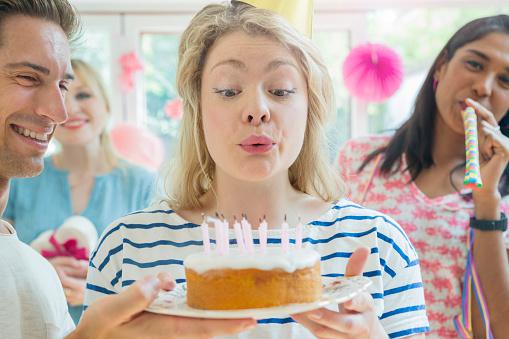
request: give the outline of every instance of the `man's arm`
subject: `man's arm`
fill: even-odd
[[[145,308],[154,300],[161,288],[168,289],[163,285],[168,283],[152,277],[147,277],[131,286],[120,294],[107,296],[97,300],[88,307],[75,331],[68,335],[65,339],[80,339],[149,338],[204,338],[222,335],[231,335],[256,327],[256,321],[252,319],[224,320],[215,320],[177,317],[144,312]]]

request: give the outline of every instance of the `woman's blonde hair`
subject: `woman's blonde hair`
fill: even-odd
[[[270,11],[253,7],[233,0],[231,3],[208,5],[196,14],[182,36],[179,48],[179,60],[177,72],[177,87],[183,102],[184,113],[179,138],[179,149],[173,164],[165,180],[165,187],[170,206],[174,209],[191,209],[200,207],[199,198],[210,189],[214,178],[215,164],[209,153],[205,143],[200,103],[201,99],[200,94],[202,74],[208,52],[216,40],[230,32],[241,31],[251,35],[263,35],[275,40],[293,52],[299,63],[308,85],[308,117],[303,146],[296,160],[289,168],[289,180],[293,187],[300,191],[320,197],[325,201],[332,201],[342,197],[344,190],[344,184],[328,161],[325,125],[328,115],[335,109],[332,82],[328,71],[316,49],[309,39],[303,36],[292,27],[280,16]]]
[[[73,70],[76,75],[84,85],[90,88],[94,93],[94,95],[99,95],[105,103],[107,114],[111,116],[111,109],[110,100],[102,79],[100,75],[91,65],[84,61],[79,59],[72,59],[71,62]],[[113,168],[118,167],[120,158],[115,151],[112,144],[108,129],[106,126],[100,135],[100,143],[102,151],[103,151],[109,166]]]

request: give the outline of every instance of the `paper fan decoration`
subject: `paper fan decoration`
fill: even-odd
[[[126,92],[130,91],[134,88],[135,82],[135,74],[138,72],[143,71],[143,65],[140,60],[138,56],[135,52],[129,52],[120,56],[119,61],[121,69],[120,81],[121,85],[121,89]]]
[[[403,68],[402,61],[398,54],[393,50],[385,45],[379,44],[366,43],[353,48],[345,60],[343,66],[343,79],[347,89],[350,93],[353,96],[367,102],[381,102],[387,99],[394,94],[401,84],[403,76]]]

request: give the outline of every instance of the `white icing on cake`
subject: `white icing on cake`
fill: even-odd
[[[253,254],[241,253],[238,248],[230,248],[229,255],[221,255],[214,251],[210,253],[201,252],[189,255],[184,261],[184,267],[190,269],[201,275],[208,270],[221,269],[253,269],[266,270],[281,269],[290,273],[296,270],[314,266],[320,259],[318,252],[308,248],[296,249],[292,248],[285,254],[280,247],[268,247],[264,253],[256,246]]]

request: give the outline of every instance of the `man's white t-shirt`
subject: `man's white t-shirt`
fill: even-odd
[[[74,329],[74,324],[69,314],[63,290],[59,279],[55,271],[49,262],[30,247],[19,240],[13,227],[4,221],[0,220],[0,229],[7,228],[11,234],[0,233],[0,338],[19,339],[62,338]]]

